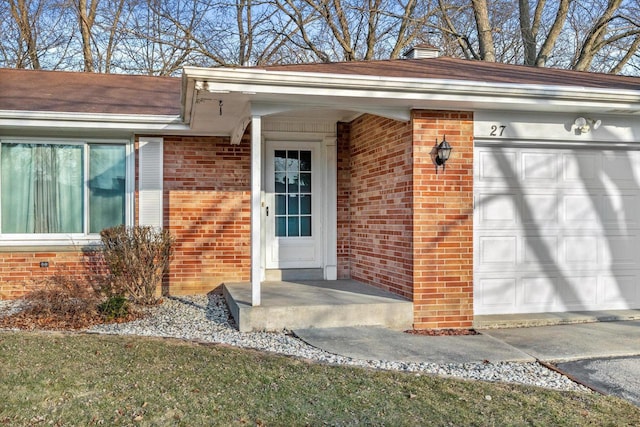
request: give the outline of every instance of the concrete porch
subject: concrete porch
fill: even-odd
[[[251,284],[247,282],[223,284],[223,291],[231,312],[241,332],[264,330],[275,330],[305,328],[326,328],[331,327],[377,325],[395,329],[411,329],[413,322],[413,306],[412,302],[380,289],[352,280],[339,280],[335,281],[268,281],[261,284],[262,305],[251,307]]]

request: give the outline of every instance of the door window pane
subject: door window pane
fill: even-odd
[[[311,195],[301,195],[300,198],[300,212],[301,214],[310,215],[311,213]]]
[[[276,236],[279,237],[283,237],[287,236],[286,225],[286,217],[284,216],[282,217],[276,217]]]
[[[311,171],[311,151],[301,151],[300,154],[300,171]]]
[[[275,171],[283,171],[285,170],[286,160],[286,152],[283,150],[276,150],[274,156],[274,163]]]
[[[291,193],[296,194],[299,192],[299,173],[297,172],[287,172],[287,192],[291,194]]]
[[[309,216],[303,216],[301,217],[300,218],[300,235],[306,237],[311,236],[311,217]]]
[[[299,178],[300,182],[300,192],[303,193],[311,193],[311,173],[301,173]]]
[[[275,211],[276,215],[286,215],[286,196],[284,195],[276,195],[275,198]]]
[[[287,237],[311,236],[312,212],[311,196],[312,186],[312,166],[311,162],[312,154],[311,150],[275,150],[274,155],[274,176],[276,237]]]
[[[299,213],[299,197],[296,195],[292,195],[290,194],[288,198],[288,214],[291,215],[298,215]]]
[[[289,216],[287,222],[288,227],[287,234],[289,236],[299,236],[299,217],[295,216]]]
[[[275,185],[275,192],[278,193],[285,193],[286,191],[286,183],[285,185],[286,174],[283,172],[276,172],[274,181]]]

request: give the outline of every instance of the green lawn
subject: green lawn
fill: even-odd
[[[222,346],[200,345],[171,340],[124,337],[48,333],[2,332],[0,336],[0,425],[324,425],[558,425],[640,425],[640,409],[619,399],[594,394],[559,392],[531,387],[437,378],[430,376],[331,366]]]

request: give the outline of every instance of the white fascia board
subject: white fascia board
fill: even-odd
[[[185,67],[184,71],[188,78],[215,82],[217,88],[234,92],[248,92],[290,95],[307,95],[368,98],[386,98],[408,100],[440,100],[472,102],[479,107],[486,105],[493,109],[493,104],[500,103],[504,105],[519,104],[537,104],[541,102],[551,102],[555,104],[580,105],[591,102],[594,106],[636,109],[640,107],[640,91],[629,90],[545,85],[495,83],[441,79],[426,79],[319,73],[274,71],[238,68],[211,69],[192,67]]]
[[[49,128],[77,128],[82,129],[86,128],[112,130],[143,131],[185,131],[190,129],[184,124],[179,116],[167,115],[135,115],[53,112],[8,110],[0,110],[0,127]]]

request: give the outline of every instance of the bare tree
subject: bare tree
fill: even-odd
[[[425,28],[432,26],[435,9],[428,0],[369,0],[365,1],[351,0],[274,0],[274,3],[282,13],[286,14],[297,27],[297,31],[290,41],[300,48],[312,52],[317,59],[326,62],[336,60],[344,61],[367,60],[381,58],[396,58],[416,40],[420,41],[426,33]]]
[[[95,71],[92,44],[92,30],[95,22],[99,0],[73,0],[73,5],[78,17],[82,46],[82,52],[84,63],[84,71],[91,72]]]
[[[491,25],[489,18],[488,6],[487,5],[487,0],[471,0],[477,29],[480,55],[482,60],[489,62],[495,62],[496,58]]]
[[[0,66],[29,68],[72,69],[101,72],[120,72],[171,75],[177,74],[184,65],[218,66],[284,63],[344,61],[397,58],[409,47],[418,43],[437,45],[445,55],[481,60],[606,72],[640,74],[640,6],[637,1],[623,0],[517,0],[336,0],[0,0],[0,32]]]

